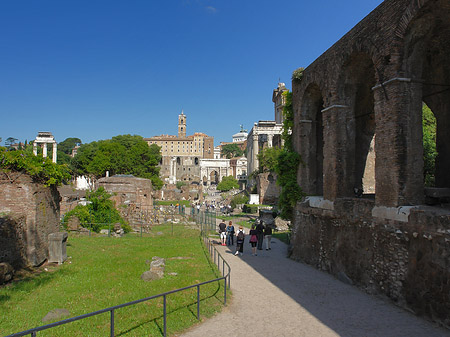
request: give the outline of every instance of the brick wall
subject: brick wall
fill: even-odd
[[[48,253],[48,234],[59,231],[59,205],[60,197],[58,191],[54,188],[47,187],[43,185],[34,183],[29,176],[18,173],[6,173],[0,170],[0,213],[1,217],[0,226],[0,262],[7,262],[16,267],[28,265],[35,266],[41,264],[47,259]]]

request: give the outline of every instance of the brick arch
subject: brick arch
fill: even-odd
[[[346,107],[338,112],[345,115],[340,119],[341,127],[347,129],[344,140],[346,145],[345,157],[345,170],[347,173],[347,177],[346,181],[347,187],[343,189],[344,196],[351,196],[362,193],[371,194],[375,193],[375,158],[374,145],[376,124],[375,124],[374,101],[374,97],[372,89],[375,85],[377,80],[375,67],[372,56],[358,49],[349,54],[341,69],[340,79],[338,85],[339,100]]]
[[[437,120],[436,145],[438,154],[435,167],[436,187],[450,188],[450,177],[448,173],[450,169],[450,123],[450,45],[448,41],[450,34],[450,2],[442,0],[434,1],[421,1],[421,7],[417,6],[415,15],[411,14],[403,35],[404,51],[403,70],[405,77],[414,83],[414,90],[413,95],[416,99],[410,110],[410,114],[419,122],[421,122],[422,102],[426,103],[432,110]]]
[[[295,123],[294,128],[298,130],[302,136],[299,143],[299,151],[302,157],[303,162],[300,166],[298,172],[298,179],[305,192],[312,195],[323,195],[323,149],[324,145],[323,138],[323,124],[322,113],[324,102],[322,91],[316,83],[311,83],[305,87],[302,95],[300,109],[300,118]]]

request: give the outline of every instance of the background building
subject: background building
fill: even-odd
[[[173,183],[177,181],[194,182],[201,182],[200,169],[200,159],[214,159],[214,138],[203,133],[197,132],[190,136],[186,136],[187,132],[187,117],[182,111],[178,118],[178,135],[162,135],[144,139],[149,145],[156,144],[161,148],[161,155],[162,155],[160,175],[164,182]]]

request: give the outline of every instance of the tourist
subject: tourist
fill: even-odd
[[[263,221],[258,221],[255,228],[258,242],[257,243],[257,248],[258,250],[262,250],[263,241],[264,237],[264,230],[265,228],[263,224]]]
[[[222,220],[219,225],[219,233],[221,241],[222,246],[225,246],[226,244],[226,225],[223,220]]]
[[[235,255],[239,255],[237,254],[243,255],[243,249],[245,238],[245,233],[243,227],[244,226],[239,226],[239,229],[236,236],[237,240],[236,240],[237,242]]]
[[[234,243],[234,236],[235,230],[231,220],[229,223],[226,230],[227,236],[227,245],[231,245],[231,247]]]
[[[256,251],[258,242],[259,242],[258,237],[258,231],[256,230],[256,226],[253,224],[251,229],[249,233],[250,237],[249,241],[251,245],[252,249],[252,256],[257,256],[257,255]]]
[[[266,242],[266,250],[271,250],[271,246],[272,228],[268,225],[266,225],[264,231],[264,238]]]

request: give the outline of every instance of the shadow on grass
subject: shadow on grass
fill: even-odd
[[[7,287],[8,292],[12,293],[17,292],[21,292],[30,293],[35,290],[35,289],[48,283],[56,277],[63,276],[67,276],[70,272],[66,269],[59,269],[57,270],[48,272],[42,271],[38,272],[34,272],[31,274],[18,280],[14,281],[10,284]]]
[[[115,336],[123,336],[145,325],[149,324],[153,324],[157,327],[159,331],[162,336],[164,335],[164,328],[163,323],[164,315],[162,314],[157,317],[152,318],[147,320],[128,329],[115,334]],[[196,300],[189,303],[170,310],[166,314],[167,319],[167,323],[169,326],[170,319],[169,315],[175,315],[179,312],[185,309],[192,314],[193,318],[197,319],[197,302]],[[212,294],[199,300],[201,309],[201,303],[207,300],[214,298],[219,302],[223,303],[221,299],[217,296],[222,288],[218,281],[217,286]]]

